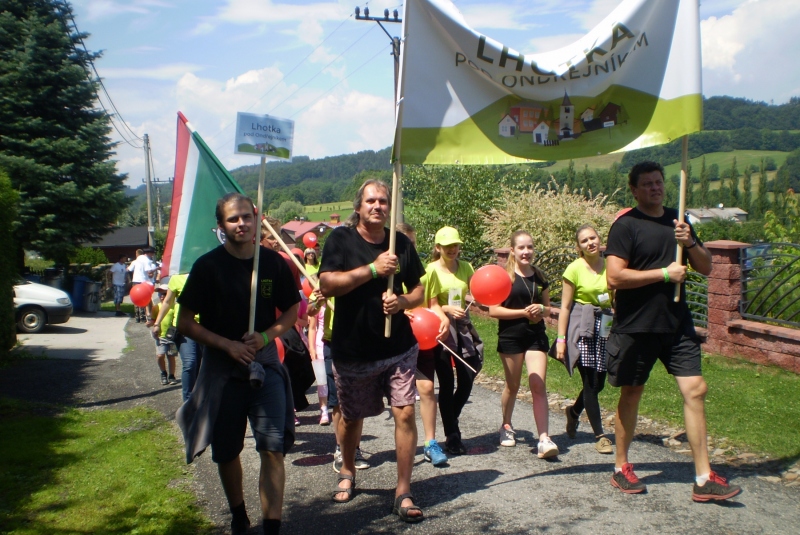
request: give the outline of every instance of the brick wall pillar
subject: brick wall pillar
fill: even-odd
[[[739,304],[741,297],[741,282],[740,251],[750,244],[726,240],[706,242],[705,247],[712,253],[712,270],[707,280],[708,284],[708,333],[705,350],[727,354],[728,335],[727,321],[742,319],[739,312]]]

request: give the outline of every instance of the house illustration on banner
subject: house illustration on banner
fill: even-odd
[[[518,127],[517,123],[509,114],[505,114],[499,123],[499,135],[502,137],[514,137],[518,131]]]

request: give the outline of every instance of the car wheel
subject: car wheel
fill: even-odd
[[[38,333],[43,329],[46,323],[46,315],[44,310],[38,308],[30,307],[24,309],[21,311],[17,325],[20,331],[27,333]]]

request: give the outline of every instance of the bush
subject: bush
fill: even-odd
[[[603,194],[587,199],[582,192],[570,193],[565,186],[560,190],[552,183],[547,189],[536,185],[527,191],[504,189],[499,202],[499,207],[491,210],[485,218],[484,239],[494,247],[509,247],[510,236],[515,230],[522,229],[527,230],[533,236],[536,250],[540,252],[556,247],[575,244],[575,229],[584,224],[593,224],[603,240],[607,234],[615,215],[619,207],[608,201],[608,196]]]
[[[81,264],[90,264],[93,266],[110,263],[105,254],[102,250],[97,248],[85,247],[80,247],[70,258],[70,263]]]
[[[16,343],[16,332],[13,299],[13,285],[17,274],[14,262],[16,256],[12,253],[18,250],[14,238],[14,234],[11,230],[16,218],[18,195],[12,186],[9,177],[0,169],[0,228],[7,230],[0,232],[0,249],[6,253],[0,256],[0,361],[7,357],[7,353]]]

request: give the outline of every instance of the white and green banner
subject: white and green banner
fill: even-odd
[[[264,156],[274,159],[291,161],[293,140],[294,121],[266,115],[259,115],[240,112],[237,115],[237,123],[235,135],[235,154],[246,154]]]
[[[470,28],[451,0],[406,0],[401,54],[400,101],[398,108],[399,158],[403,164],[496,164],[571,159],[662,144],[702,128],[702,99],[698,0],[625,0],[590,32],[569,46],[536,55],[517,51]]]

